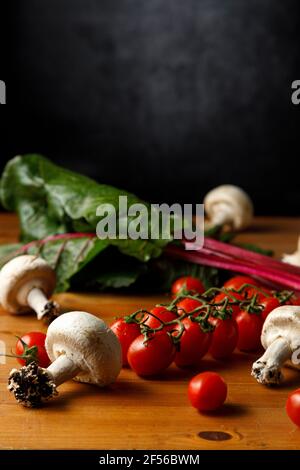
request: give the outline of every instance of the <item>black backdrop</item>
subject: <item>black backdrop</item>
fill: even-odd
[[[100,181],[128,189],[149,200],[172,202],[201,202],[205,192],[215,185],[226,182],[242,185],[253,197],[257,213],[300,215],[299,154],[299,125],[300,108],[291,104],[291,81],[300,78],[299,24],[300,0],[15,0],[7,3],[8,11],[1,19],[3,36],[0,47],[10,54],[2,54],[0,79],[7,81],[7,105],[1,109],[0,167],[15,153],[42,152],[59,163],[92,176]]]

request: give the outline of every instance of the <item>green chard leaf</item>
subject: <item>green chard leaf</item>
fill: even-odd
[[[32,154],[23,156],[18,156],[8,162],[4,170],[0,183],[0,201],[5,208],[18,214],[21,228],[21,241],[26,242],[44,238],[50,235],[79,231],[95,233],[100,217],[96,215],[97,208],[103,204],[112,204],[118,215],[119,196],[127,196],[129,205],[140,203],[148,205],[130,193],[107,185],[99,184],[89,178],[57,166],[41,155]],[[146,261],[161,254],[163,248],[170,240],[155,239],[139,240],[126,240],[116,239],[109,240],[109,244],[116,246],[123,254],[135,257],[142,261]]]
[[[96,237],[96,228],[100,219],[95,212],[100,204],[111,204],[118,215],[119,196],[127,196],[128,204],[145,203],[132,194],[107,185],[99,184],[88,178],[59,167],[40,155],[32,154],[16,157],[7,163],[0,182],[0,201],[6,209],[16,212],[19,218],[21,231],[21,243],[17,244],[0,246],[0,268],[13,257],[27,253],[43,257],[57,272],[57,292],[65,291],[71,288],[79,289],[138,288],[143,291],[152,290],[167,291],[178,276],[191,275],[198,277],[209,287],[217,282],[218,270],[182,261],[170,260],[163,255],[163,249],[172,240],[161,237],[157,239],[113,239],[101,240]],[[171,227],[174,222],[171,215],[170,220]],[[148,228],[150,234],[150,219]]]

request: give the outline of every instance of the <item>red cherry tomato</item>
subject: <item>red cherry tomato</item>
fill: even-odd
[[[182,315],[184,313],[189,313],[198,308],[202,306],[202,303],[199,301],[195,299],[193,299],[185,298],[177,304],[178,312],[179,315]],[[202,310],[197,310],[199,311],[195,312],[195,316],[199,315],[201,311]]]
[[[41,332],[29,332],[21,337],[16,344],[16,355],[20,356],[26,353],[26,350],[31,348],[35,346],[37,347],[37,362],[40,367],[46,368],[50,365],[50,360],[46,351],[45,347],[45,343],[46,335]],[[26,360],[17,358],[18,362],[22,365],[26,365]],[[26,344],[26,349],[23,345],[22,342]]]
[[[136,373],[137,375],[144,376],[150,376],[158,374],[168,368],[173,361],[175,354],[175,348],[172,339],[164,332],[157,332],[146,343],[143,335],[138,336],[131,344],[128,350],[127,358],[130,366]]]
[[[209,322],[216,327],[215,328],[212,334],[212,340],[209,351],[212,356],[216,359],[224,359],[229,357],[233,352],[237,345],[238,341],[238,326],[236,322],[233,318],[222,319],[214,317],[210,317]]]
[[[248,276],[234,276],[224,283],[224,287],[230,289],[238,290],[242,285],[246,284],[250,284],[255,286],[259,286],[258,282],[254,279]]]
[[[189,291],[189,292],[202,294],[205,290],[203,283],[197,278],[189,276],[184,276],[186,277],[181,277],[179,278],[172,284],[171,291],[174,296],[178,295],[182,290]]]
[[[238,342],[237,346],[239,350],[247,352],[254,351],[260,348],[261,343],[260,340],[263,323],[262,318],[260,314],[250,313],[244,310],[237,315],[236,320],[238,327]]]
[[[164,322],[166,323],[172,321],[177,318],[177,315],[173,312],[166,309],[166,308],[162,306],[158,306],[153,308],[150,312],[153,313],[157,318],[151,316],[150,314],[147,319],[144,323],[148,326],[153,329],[155,329],[161,326],[161,322],[157,319],[158,318]],[[176,324],[172,325],[166,326],[165,325],[164,330],[169,331],[174,330]]]
[[[300,305],[300,297],[296,296],[297,295],[292,295],[292,296],[288,298],[285,302],[281,302],[281,305]]]
[[[293,296],[291,300],[292,304],[293,305],[300,305],[300,297],[299,297],[294,296],[294,298]]]
[[[300,389],[297,389],[289,395],[289,396],[286,403],[286,411],[289,417],[293,423],[300,427]]]
[[[241,294],[245,297],[249,298],[256,294],[257,296],[257,302],[259,302],[265,298],[266,296],[271,295],[271,291],[265,287],[261,287],[258,282],[254,279],[248,276],[235,276],[227,281],[224,285],[227,289],[231,289],[238,290],[245,284],[250,284],[255,287],[246,287],[242,290]]]
[[[122,362],[123,366],[127,366],[128,364],[127,358],[127,354],[129,347],[136,337],[137,337],[141,334],[139,325],[135,323],[127,323],[124,318],[120,318],[113,323],[110,327],[117,337],[121,345],[122,353]]]
[[[201,359],[207,352],[210,346],[212,338],[212,334],[203,332],[201,327],[197,322],[192,322],[190,318],[186,317],[182,322],[185,329],[180,340],[180,349],[176,353],[175,358],[175,362],[178,367],[187,367],[197,365],[199,365]],[[179,325],[175,327],[178,331],[180,329]]]
[[[266,297],[260,301],[259,302],[263,307],[262,315],[262,319],[264,322],[270,312],[281,305],[279,300],[275,297]]]
[[[249,297],[253,297],[251,296],[256,295],[256,301],[257,303],[261,303],[265,298],[272,297],[272,292],[264,287],[262,288],[258,289],[252,288],[254,289],[250,288],[247,291],[247,296]]]
[[[237,293],[231,293],[230,291],[228,295],[224,294],[226,293],[221,293],[217,295],[214,299],[214,303],[223,303],[226,297],[227,299],[228,297],[229,301],[234,301],[234,299],[241,301],[245,300],[243,296],[241,294]],[[234,319],[239,312],[240,312],[240,308],[239,305],[229,305],[232,310],[232,315]]]
[[[188,391],[188,396],[192,406],[196,408],[200,411],[211,411],[220,408],[226,399],[227,395],[227,386],[225,382],[222,377],[218,374],[214,372],[205,372],[197,375],[189,382]]]

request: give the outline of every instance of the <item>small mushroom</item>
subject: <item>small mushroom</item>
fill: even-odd
[[[35,362],[23,367],[19,370],[15,369],[10,372],[8,389],[13,392],[17,401],[27,407],[36,407],[58,394],[57,387],[68,380],[72,379],[82,382],[94,384],[100,387],[107,386],[115,381],[121,369],[121,346],[113,331],[100,319],[86,312],[76,311],[66,313],[55,319],[49,326],[45,344],[48,355],[53,362],[47,369],[39,367]]]
[[[266,351],[253,365],[251,374],[260,384],[279,384],[282,380],[283,376],[281,370],[282,366],[286,363],[298,369],[299,360],[298,355],[300,351],[300,306],[286,305],[274,309],[268,316],[264,324],[261,337],[261,342]]]
[[[206,213],[209,219],[210,226],[228,226],[232,230],[241,230],[250,225],[253,217],[253,204],[249,197],[245,192],[245,191],[238,187],[233,185],[222,185],[215,188],[208,193],[207,194],[204,199],[204,205]]]
[[[298,241],[297,250],[292,254],[284,254],[282,258],[282,261],[292,265],[299,266],[300,268],[300,238],[299,236]]]
[[[50,267],[44,259],[30,255],[22,255],[11,260],[3,266],[0,272],[0,302],[5,310],[15,314],[20,314],[25,313],[31,310],[35,311],[39,320],[44,319],[49,321],[58,315],[59,307],[57,303],[49,299],[55,289],[56,281],[55,271]]]

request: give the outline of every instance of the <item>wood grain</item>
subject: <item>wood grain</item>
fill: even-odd
[[[7,374],[15,364],[14,359],[7,359],[6,364],[0,365],[0,449],[300,449],[300,431],[287,418],[284,407],[288,392],[300,386],[300,374],[291,370],[285,370],[286,380],[281,388],[271,389],[258,385],[250,375],[251,365],[256,356],[236,353],[231,361],[224,363],[215,361],[208,357],[203,360],[201,370],[214,370],[220,372],[228,383],[229,393],[227,403],[218,413],[200,414],[190,406],[187,400],[187,381],[197,371],[182,371],[173,366],[161,377],[151,380],[139,379],[131,370],[123,370],[117,382],[107,390],[100,390],[92,386],[70,382],[61,386],[59,396],[42,409],[34,410],[26,409],[18,405],[6,389]],[[65,310],[78,309],[87,310],[102,317],[109,322],[117,315],[129,313],[143,305],[148,308],[166,298],[154,296],[94,295],[67,293],[56,296]],[[294,250],[300,227],[300,219],[268,218],[257,218],[251,231],[240,236],[240,240],[258,243],[262,246],[275,249],[277,254]],[[14,336],[28,331],[46,329],[32,316],[11,316],[0,310],[0,337],[10,351],[15,342]],[[14,216],[3,214],[0,218],[0,243],[15,241],[17,237],[18,227]]]

